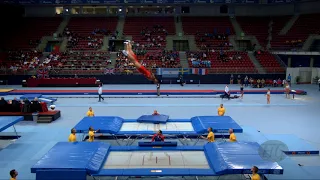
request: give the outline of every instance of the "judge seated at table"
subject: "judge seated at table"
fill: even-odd
[[[163,142],[165,138],[163,135],[161,130],[160,130],[155,134],[154,134],[152,138],[152,142]]]
[[[1,112],[5,112],[8,111],[8,102],[3,98],[5,97],[1,97],[0,100],[0,110]]]
[[[26,98],[25,98],[22,103],[23,103],[22,110],[22,112],[26,113],[30,113],[31,111],[31,102]]]
[[[11,102],[12,110],[10,111],[15,112],[21,112],[20,106],[21,102],[17,100],[16,96]]]
[[[36,98],[32,101],[31,102],[31,111],[34,112],[42,112],[42,108],[40,102],[39,103],[38,98]]]

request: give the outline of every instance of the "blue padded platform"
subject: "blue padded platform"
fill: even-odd
[[[230,128],[232,128],[233,129],[235,133],[242,133],[243,131],[241,127],[229,116],[198,116],[191,118],[191,121],[194,129],[198,134],[202,134],[207,133],[207,129],[210,127],[214,128],[213,129],[213,132],[220,133],[227,133]]]
[[[137,122],[144,123],[153,123],[157,124],[162,123],[166,123],[169,118],[169,116],[165,115],[144,115],[140,116],[137,120]]]
[[[114,116],[96,116],[94,117],[86,117],[81,120],[74,128],[76,129],[77,133],[84,133],[88,132],[89,127],[91,126],[96,130],[101,130],[98,132],[103,133],[107,133],[114,134],[118,132],[120,130],[124,120],[120,117]]]
[[[86,170],[89,174],[93,173],[97,173],[103,165],[109,150],[110,146],[109,144],[98,142],[78,142],[74,143],[64,142],[59,142],[32,167],[31,170],[32,173],[37,173],[38,170],[46,170],[65,169],[69,169],[70,171],[75,170]]]
[[[0,132],[1,132],[14,125],[19,122],[24,120],[24,117],[22,116],[0,116]]]
[[[155,147],[153,146],[162,147],[173,147],[177,146],[177,142],[173,141],[166,141],[164,142],[140,142],[137,144],[141,147]]]
[[[226,142],[221,143],[209,143],[204,146],[204,150],[207,158],[211,167],[216,173],[221,175],[224,174],[250,174],[252,166],[256,166],[259,167],[259,173],[264,174],[283,174],[283,170],[281,166],[277,163],[269,161],[262,159],[258,152],[260,145],[254,142],[236,142],[232,143]]]

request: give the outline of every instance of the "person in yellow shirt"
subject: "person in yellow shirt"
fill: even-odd
[[[72,129],[71,130],[71,134],[69,136],[68,141],[71,142],[76,142],[77,141],[76,136],[76,129],[74,128]]]
[[[10,176],[11,176],[10,180],[17,180],[18,172],[14,169],[10,171]]]
[[[213,132],[212,127],[209,127],[208,129],[208,133],[207,137],[201,136],[202,139],[207,139],[209,143],[210,142],[214,142],[215,140],[215,136]]]
[[[93,127],[90,127],[89,130],[88,135],[89,137],[88,142],[93,142],[95,137],[95,133],[98,132],[99,132],[99,130],[95,131],[94,131]]]
[[[92,107],[89,107],[89,109],[87,113],[87,116],[90,117],[94,117],[95,115],[93,109],[92,111]]]
[[[235,133],[234,135],[233,129],[229,129],[229,135],[230,133],[229,140],[231,142],[236,142],[237,141],[236,138]]]
[[[252,172],[251,180],[260,180],[260,175],[258,173],[258,169],[259,171],[258,167],[254,166],[253,166],[251,170]]]
[[[225,108],[224,108],[223,104],[220,104],[220,107],[218,109],[218,115],[220,116],[224,116],[225,112]]]

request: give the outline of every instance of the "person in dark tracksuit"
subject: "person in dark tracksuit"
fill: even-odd
[[[157,86],[157,96],[160,96],[160,83],[158,83]]]

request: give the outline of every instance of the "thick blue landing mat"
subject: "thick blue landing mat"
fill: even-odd
[[[96,130],[101,130],[98,132],[105,133],[116,134],[121,128],[122,125],[124,120],[123,118],[115,116],[97,116],[93,117],[85,117],[74,127],[78,133],[83,133],[88,132],[90,126],[91,126]]]
[[[152,123],[156,124],[163,123],[161,124],[168,122],[166,121],[170,118],[169,117],[168,115],[144,115],[140,116],[137,120],[137,122],[144,123]]]
[[[64,142],[59,142],[47,153],[31,168],[31,173],[35,173],[39,170],[62,169],[67,169],[71,171],[74,170],[85,170],[89,173],[97,173],[102,166],[105,160],[110,147],[110,145],[105,143],[97,142],[78,142],[74,143]]]
[[[219,133],[228,133],[228,131],[231,127],[235,133],[242,133],[243,131],[241,127],[229,116],[198,116],[190,119],[186,119],[168,120],[168,122],[190,122],[194,128],[193,131],[163,131],[164,133],[171,134],[203,134],[207,133],[208,127],[212,127],[214,132]],[[89,127],[92,126],[96,130],[100,130],[100,133],[106,133],[123,135],[124,134],[153,134],[155,131],[138,131],[134,130],[130,131],[120,131],[121,128],[124,122],[137,122],[137,120],[124,120],[123,118],[115,116],[97,116],[95,117],[86,117],[81,120],[74,128],[76,129],[77,133],[84,133],[88,132]]]
[[[259,167],[259,173],[264,174],[283,174],[283,170],[281,166],[277,163],[265,160],[259,155],[259,151],[260,145],[254,142],[237,142],[233,143],[227,142],[220,143],[209,143],[204,147],[207,158],[211,167],[216,173],[221,175],[226,174],[251,174],[251,169],[253,165]]]
[[[304,140],[292,134],[268,134],[264,136],[270,141],[271,140],[275,140],[283,142],[288,148],[288,149],[289,150],[284,152],[289,155],[308,154],[319,154],[319,149],[317,149],[311,145],[311,144]]]
[[[206,133],[208,128],[211,127],[212,127],[213,131],[219,133],[228,133],[228,131],[231,127],[233,129],[235,133],[242,133],[243,131],[241,127],[229,116],[197,116],[192,118],[191,117],[191,121],[195,131],[199,134],[201,134]]]
[[[10,127],[14,125],[19,122],[24,120],[24,117],[22,116],[0,116],[0,132],[1,132]]]

